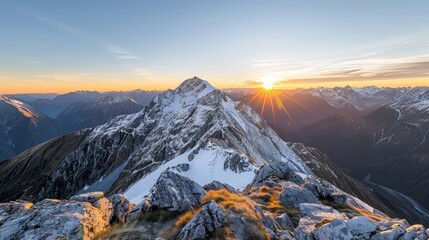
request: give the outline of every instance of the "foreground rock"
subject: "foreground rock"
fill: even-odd
[[[176,211],[181,212],[195,208],[200,204],[201,199],[206,193],[203,187],[186,177],[168,170],[162,172],[156,183],[151,189],[149,195],[143,204],[142,209],[144,211],[155,209],[164,209],[170,211]]]
[[[209,234],[214,232],[224,226],[227,220],[222,210],[215,202],[212,201],[207,204],[202,207],[202,208],[192,220],[184,226],[179,235],[177,239],[179,240],[183,240],[206,239],[209,235]]]
[[[22,201],[18,201],[0,204],[0,239],[91,239],[107,230],[110,225],[128,214],[132,206],[121,203],[115,203],[115,207],[124,210],[114,210],[112,202],[103,196],[105,194],[97,192],[72,197],[73,200],[64,200],[46,199],[34,204]],[[85,202],[80,200],[88,200],[93,203]],[[111,196],[116,199],[119,196]]]

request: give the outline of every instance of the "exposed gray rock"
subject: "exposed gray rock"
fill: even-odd
[[[398,224],[394,224],[392,227],[392,229],[386,230],[381,232],[382,238],[388,240],[396,240],[400,238],[400,237],[406,233],[406,231],[403,226],[402,226]]]
[[[428,239],[428,235],[426,233],[426,228],[422,225],[413,225],[405,230],[408,231],[398,239],[401,240],[421,240],[425,239],[426,240]]]
[[[293,229],[293,227],[294,227],[292,222],[288,215],[285,213],[275,217],[275,219],[279,224],[282,229]]]
[[[90,193],[85,193],[77,195],[75,195],[69,198],[69,200],[73,201],[86,202],[93,203],[100,199],[104,197],[104,193],[102,192],[88,192]]]
[[[162,172],[156,183],[151,189],[148,196],[143,204],[142,209],[144,211],[160,208],[161,209],[165,209],[169,211],[177,211],[182,212],[196,207],[200,204],[201,198],[207,193],[201,186],[190,179],[181,175],[168,170],[167,171]]]
[[[212,233],[218,229],[224,226],[227,220],[222,210],[214,201],[210,201],[209,203],[205,204],[199,212],[193,217],[191,221],[184,226],[177,238],[179,240],[206,239],[210,233]]]
[[[281,231],[277,232],[276,237],[276,239],[281,240],[295,240],[295,239],[292,233],[286,230],[285,231]]]
[[[315,203],[320,204],[321,202],[308,190],[297,185],[293,183],[288,182],[284,188],[282,192],[279,197],[280,202],[286,205],[296,208],[298,208],[300,203]]]
[[[279,224],[274,220],[274,218],[269,215],[263,214],[261,220],[267,231],[270,234],[271,238],[275,238],[276,234],[281,228]]]
[[[28,208],[27,207],[15,206],[11,208],[21,208],[21,209],[8,216],[0,226],[0,239],[41,239],[54,240],[58,238],[77,239],[91,239],[100,233],[106,230],[109,225],[108,220],[104,218],[103,213],[98,209],[86,202],[68,201],[46,199],[35,204]]]
[[[303,203],[299,205],[300,212],[302,217],[305,217],[315,222],[318,222],[323,220],[324,219],[331,219],[329,220],[338,219],[342,219],[344,218],[342,214],[341,214],[336,210],[329,206],[327,206],[320,204]]]
[[[121,194],[116,194],[114,195],[113,195],[108,198],[110,201],[113,207],[113,213],[110,219],[111,222],[115,222],[117,221],[121,222],[125,222],[128,216],[134,208],[136,206]]]
[[[375,233],[377,229],[377,225],[372,221],[368,218],[363,216],[359,216],[354,218],[347,221],[346,225],[349,230],[356,239],[369,239],[372,233]]]
[[[314,230],[316,229],[315,226],[315,222],[312,220],[306,217],[302,217],[299,222],[299,226],[294,230],[294,236],[296,239],[297,240],[314,240],[313,235]]]
[[[113,206],[109,199],[103,197],[93,203],[92,204],[92,205],[101,211],[103,215],[103,218],[110,222],[110,220],[113,214]]]
[[[252,183],[252,185],[254,185],[262,182],[268,178],[271,177],[276,177],[280,179],[290,181],[296,183],[300,183],[298,184],[304,183],[304,179],[294,172],[287,162],[276,162],[262,167],[257,173]]]
[[[405,229],[411,226],[408,222],[407,220],[403,219],[389,219],[391,220],[379,221],[377,224],[378,228],[382,231],[392,229],[394,225],[399,225],[403,227]]]
[[[328,199],[333,201],[339,204],[345,204],[348,198],[347,194],[346,194],[333,186],[332,184],[326,181],[312,177],[308,177],[305,181],[304,188],[308,189],[309,190],[317,197],[319,197],[323,199]]]
[[[219,182],[220,181],[214,181],[210,183],[203,186],[203,188],[207,191],[214,190],[218,190],[225,189],[232,193],[238,194],[238,191],[228,184]]]
[[[352,239],[353,236],[347,226],[345,220],[341,219],[338,219],[322,226],[314,231],[313,235],[316,240],[336,239],[337,240],[348,240]]]

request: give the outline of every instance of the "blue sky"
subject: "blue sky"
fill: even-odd
[[[153,89],[173,88],[186,78],[196,75],[210,81],[217,87],[236,87],[259,86],[261,81],[274,81],[278,87],[291,88],[295,87],[328,86],[349,84],[358,86],[371,84],[392,86],[413,85],[427,85],[429,73],[429,1],[375,1],[371,0],[351,1],[338,0],[316,1],[236,1],[232,0],[216,1],[109,1],[66,1],[42,0],[38,1],[2,1],[0,11],[0,92],[62,92],[80,89],[100,90]]]

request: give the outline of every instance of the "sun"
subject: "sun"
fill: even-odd
[[[275,80],[271,78],[264,78],[266,79],[262,79],[263,88],[267,90],[271,90],[274,86]]]

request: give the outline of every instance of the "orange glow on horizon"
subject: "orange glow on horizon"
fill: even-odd
[[[164,90],[176,88],[186,77],[172,79],[164,78],[152,78],[147,80],[134,78],[130,79],[110,79],[106,78],[106,80],[91,78],[74,79],[76,80],[69,79],[61,81],[54,81],[34,79],[22,81],[20,80],[10,80],[18,78],[5,78],[0,76],[0,94],[35,93],[55,93],[62,94],[79,90],[98,91],[102,92],[115,91],[127,91],[139,89],[146,90]],[[429,79],[424,79],[420,78],[416,79],[398,80],[379,80],[357,81],[353,81],[313,82],[295,82],[291,83],[270,81],[272,82],[260,82],[258,86],[251,84],[247,84],[248,80],[236,78],[220,78],[216,76],[211,76],[204,79],[208,80],[211,84],[220,89],[231,88],[258,88],[262,87],[267,90],[274,89],[286,89],[291,90],[301,88],[311,88],[324,87],[328,88],[349,86],[356,87],[374,86],[381,87],[406,87],[429,86]],[[223,79],[218,82],[217,79]],[[26,79],[22,77],[18,79]]]

